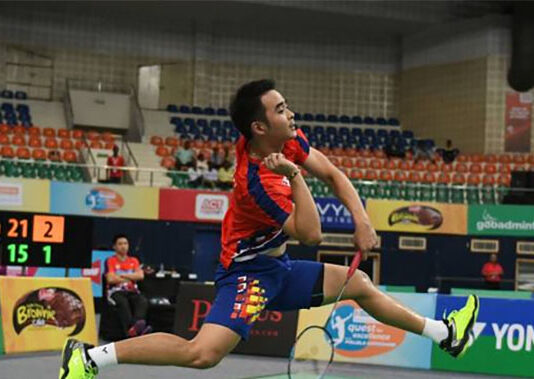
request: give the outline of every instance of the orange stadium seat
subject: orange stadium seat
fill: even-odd
[[[428,162],[426,165],[426,170],[430,172],[435,172],[439,171],[439,169],[438,164],[432,163],[433,162]]]
[[[492,154],[489,154],[484,156],[484,161],[487,163],[497,163],[498,160],[496,155]]]
[[[468,185],[475,186],[476,186],[480,185],[481,181],[480,176],[477,174],[469,174],[468,177],[467,181]]]
[[[366,170],[365,173],[365,180],[373,181],[377,180],[378,176],[377,171],[373,170]]]
[[[89,147],[92,149],[103,149],[103,144],[98,140],[92,140],[90,143]]]
[[[422,181],[425,183],[434,183],[436,182],[436,178],[435,173],[431,172],[426,172],[423,177]]]
[[[512,171],[526,171],[528,167],[529,166],[525,167],[527,166],[523,164],[516,164],[512,166]]]
[[[360,156],[366,158],[372,158],[373,156],[372,152],[368,149],[365,149],[360,152]]]
[[[18,126],[13,127],[12,132],[13,134],[18,135],[24,135],[26,133],[26,129],[22,126],[20,125],[16,125]]]
[[[466,183],[466,178],[464,174],[462,173],[458,173],[458,172],[454,174],[452,178],[452,183],[456,185],[461,185]]]
[[[437,181],[438,183],[443,184],[448,184],[451,182],[451,178],[449,173],[443,172],[441,172],[438,176]]]
[[[511,171],[511,164],[500,164],[499,169],[499,173],[506,174],[510,173]]]
[[[20,146],[24,146],[26,145],[26,141],[23,135],[21,135],[17,134],[12,137],[12,141],[11,141],[13,145]]]
[[[156,150],[156,155],[160,156],[161,157],[165,157],[170,155],[169,149],[167,147],[163,146],[158,146]]]
[[[43,129],[43,136],[48,137],[55,137],[56,135],[55,129],[47,127]]]
[[[111,150],[114,148],[115,144],[113,141],[108,141],[110,142],[105,142],[104,147],[104,149]]]
[[[0,133],[5,134],[6,134],[10,133],[11,129],[8,125],[4,124],[0,124]]]
[[[359,152],[355,149],[353,148],[349,148],[345,150],[346,156],[347,156],[352,158],[357,157],[358,153]]]
[[[68,150],[63,152],[63,160],[70,163],[73,163],[77,162],[77,155],[75,151],[71,150]]]
[[[498,176],[498,184],[502,186],[510,186],[511,178],[511,174],[507,173],[509,174],[503,174]]]
[[[31,126],[33,127],[28,128],[27,131],[28,135],[31,136],[36,136],[36,137],[41,135],[41,131],[39,127]]]
[[[345,155],[345,153],[343,149],[339,147],[335,147],[337,148],[332,149],[332,154],[336,156],[341,157]]]
[[[332,154],[329,148],[325,147],[322,147],[318,149],[320,152],[327,156]]]
[[[525,164],[527,160],[526,161],[526,156],[521,154],[518,154],[513,156],[513,163],[517,165],[521,165]]]
[[[60,129],[58,129],[57,134],[58,137],[61,138],[70,138],[71,134],[70,130],[62,128]]]
[[[167,157],[163,157],[161,161],[161,166],[167,169],[171,169],[174,168],[175,164],[175,159],[171,156],[165,156]]]
[[[2,147],[0,150],[0,155],[5,158],[14,158],[15,154],[15,153],[12,147],[10,146],[2,146]]]
[[[486,163],[484,167],[484,173],[490,175],[494,174],[497,172],[497,168],[495,164],[493,163]]]
[[[387,170],[384,170],[380,172],[380,180],[385,181],[391,181],[393,179],[393,175],[392,175],[391,171]]]
[[[32,158],[35,160],[46,160],[46,154],[45,150],[41,149],[42,148],[37,148],[32,150]]]
[[[99,132],[95,131],[90,131],[86,133],[86,137],[91,141],[99,141],[101,136]]]
[[[420,182],[421,180],[421,176],[419,172],[415,171],[410,171],[409,175],[408,176],[408,181],[411,182]]]
[[[481,154],[475,153],[470,156],[470,161],[473,163],[480,163],[484,161],[484,156]]]
[[[469,168],[469,172],[473,174],[480,174],[482,171],[482,166],[478,163],[472,163],[470,167]]]
[[[153,136],[150,138],[150,142],[152,145],[159,146],[163,144],[163,140],[162,137],[158,136]]]
[[[342,166],[350,169],[354,167],[354,163],[352,158],[347,157],[343,157],[345,158],[342,158]]]
[[[61,139],[59,145],[60,148],[64,150],[71,150],[74,148],[74,144],[72,140],[70,139]]]
[[[457,162],[464,163],[468,162],[468,156],[467,156],[464,154],[460,154],[456,159]]]
[[[403,171],[395,171],[394,178],[395,181],[399,182],[403,182],[407,181],[407,177],[405,172]]]
[[[77,141],[76,139],[75,145],[75,149],[79,150],[80,149],[85,147],[85,148],[87,147],[87,143],[83,140],[79,139]]]
[[[61,156],[58,150],[52,149],[53,150],[48,150],[47,156],[50,161],[56,162],[60,162],[61,160]]]
[[[383,150],[376,149],[378,150],[374,150],[373,155],[374,157],[379,159],[383,159],[385,158],[385,154],[384,154]]]
[[[487,174],[483,176],[483,185],[486,186],[494,186],[495,184],[495,179],[493,175],[487,175]]]
[[[175,137],[166,137],[165,140],[165,144],[168,146],[173,147],[177,147],[178,145],[178,139]]]
[[[7,134],[0,134],[0,144],[3,145],[10,145],[10,140]]]
[[[498,162],[502,164],[507,164],[511,163],[512,159],[511,159],[510,155],[504,154],[500,154],[498,158]]]
[[[468,171],[467,165],[463,163],[459,162],[454,165],[454,170],[459,173],[467,173]]]
[[[375,159],[371,159],[369,167],[375,170],[381,170],[383,167],[383,160],[374,158]]]
[[[360,169],[366,169],[368,167],[367,160],[363,158],[359,158],[356,160],[356,164],[355,166]]]
[[[453,167],[452,164],[448,163],[442,163],[440,168],[442,172],[449,173],[453,171]]]
[[[361,170],[357,168],[353,168],[350,173],[350,178],[356,180],[361,180],[363,177],[364,176],[362,171]]]
[[[398,165],[398,160],[394,159],[390,159],[385,161],[384,168],[391,170],[393,170],[397,169]]]
[[[24,147],[18,147],[16,150],[16,157],[19,159],[30,159],[31,155],[30,151],[28,148]]]
[[[410,161],[402,160],[399,163],[398,168],[399,170],[408,171],[410,170],[411,166]]]
[[[58,144],[56,139],[52,137],[49,137],[45,139],[44,146],[49,149],[56,149],[58,148]]]
[[[78,129],[74,129],[72,132],[72,138],[77,139],[82,139],[83,137],[83,131]]]
[[[425,163],[421,161],[418,162],[413,164],[412,166],[412,170],[419,171],[425,171],[426,167],[425,168]]]
[[[108,132],[106,132],[101,135],[101,139],[105,142],[112,142],[112,144],[115,140],[115,138],[112,133]]]
[[[33,148],[39,148],[43,145],[42,144],[40,137],[34,136],[30,136],[28,142],[28,146],[32,147]]]

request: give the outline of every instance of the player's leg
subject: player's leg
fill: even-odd
[[[354,299],[368,313],[380,322],[408,331],[426,336],[439,343],[440,347],[456,357],[462,356],[473,342],[472,330],[476,322],[479,308],[479,298],[473,295],[469,296],[466,305],[460,310],[451,312],[447,318],[439,321],[423,317],[386,294],[377,289],[364,272],[357,270],[349,282],[344,292],[343,299]],[[323,304],[328,304],[334,301],[341,289],[346,279],[348,267],[329,264],[325,264],[324,273],[324,282],[323,286],[324,296]]]
[[[111,294],[111,301],[113,301],[115,306],[116,306],[120,321],[123,331],[123,335],[127,337],[129,328],[133,325],[134,322],[132,313],[128,299],[128,293],[124,291],[119,291]]]

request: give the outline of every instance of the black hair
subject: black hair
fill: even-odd
[[[115,245],[118,240],[118,239],[123,238],[124,238],[128,241],[129,241],[127,235],[122,233],[121,233],[114,235],[112,242],[113,240],[113,245]]]
[[[250,139],[252,136],[250,125],[255,121],[261,121],[266,122],[265,109],[261,101],[261,96],[271,90],[275,89],[275,82],[270,79],[264,79],[260,80],[254,81],[245,84],[238,89],[231,101],[230,108],[230,115],[233,122],[237,128],[246,139]]]

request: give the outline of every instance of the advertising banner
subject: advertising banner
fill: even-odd
[[[297,312],[283,312],[264,310],[255,323],[250,333],[249,341],[239,343],[234,352],[246,354],[287,357],[296,336]],[[176,306],[177,311],[175,316],[174,333],[188,339],[193,338],[199,330],[212,305],[216,293],[215,286],[198,283],[182,282]]]
[[[66,338],[71,336],[92,344],[96,344],[97,338],[94,307],[89,279],[6,277],[0,279],[0,304],[4,336],[4,345],[6,354],[33,351],[60,350]]]
[[[354,231],[354,223],[351,214],[341,202],[336,198],[314,198],[320,218],[321,224],[323,229],[330,229]]]
[[[114,255],[116,253],[112,250],[92,250],[92,261],[91,268],[83,268],[85,269],[74,268],[69,270],[69,277],[88,277],[91,281],[92,291],[94,298],[101,298],[103,295],[102,276],[105,270],[105,263],[106,259]]]
[[[469,235],[515,236],[519,236],[530,237],[534,236],[534,206],[516,205],[470,205],[468,208],[468,231]]]
[[[378,200],[371,199],[367,201],[366,209],[372,223],[376,230],[381,231],[385,231],[440,234],[452,234],[467,235],[467,206],[460,204],[451,204],[428,202],[416,202],[400,201]]]
[[[453,358],[434,345],[432,355],[432,368],[450,371],[458,371],[513,376],[534,377],[533,362],[534,338],[534,321],[532,317],[534,313],[534,300],[481,298],[478,320],[474,328],[475,334],[478,338],[468,352],[460,359]],[[440,318],[444,311],[461,308],[465,303],[466,297],[445,296],[439,295],[437,301],[436,318]]]
[[[506,97],[505,124],[505,152],[530,152],[531,128],[532,100],[532,95],[528,93],[507,92]]]
[[[159,189],[148,187],[138,187],[123,185],[112,185],[77,183],[51,182],[50,209],[51,213],[81,215],[105,217],[115,217],[141,219],[157,219],[158,215],[159,195]]]
[[[159,198],[159,219],[164,220],[184,221],[195,222],[219,223],[222,221],[230,203],[230,192],[216,192],[192,190],[185,190],[165,188],[161,188]]]
[[[11,210],[39,212],[49,212],[50,208],[50,182],[46,180],[15,178],[2,177],[0,184],[0,210]]]
[[[351,300],[347,300],[339,303],[336,308],[327,329],[330,333],[334,341],[335,361],[421,368],[430,369],[431,348],[432,341],[393,327],[382,324],[361,309],[357,303]],[[400,293],[391,293],[395,298],[425,317],[433,317],[436,303],[436,295]],[[322,325],[328,317],[333,305],[299,311],[299,315],[297,333],[312,325]],[[329,350],[326,340],[318,344],[320,351],[324,351],[324,359],[328,359]],[[298,359],[298,350],[295,355]]]

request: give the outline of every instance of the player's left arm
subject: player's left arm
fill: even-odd
[[[354,244],[365,254],[377,245],[377,235],[363,206],[360,198],[356,190],[348,178],[319,151],[310,147],[309,154],[302,166],[313,175],[324,182],[331,187],[335,195],[345,206],[351,214],[356,226],[354,236]]]
[[[139,262],[140,261],[136,260],[136,265],[133,273],[129,274],[122,274],[121,277],[127,279],[134,281],[142,281],[144,278],[144,273],[140,266]]]

